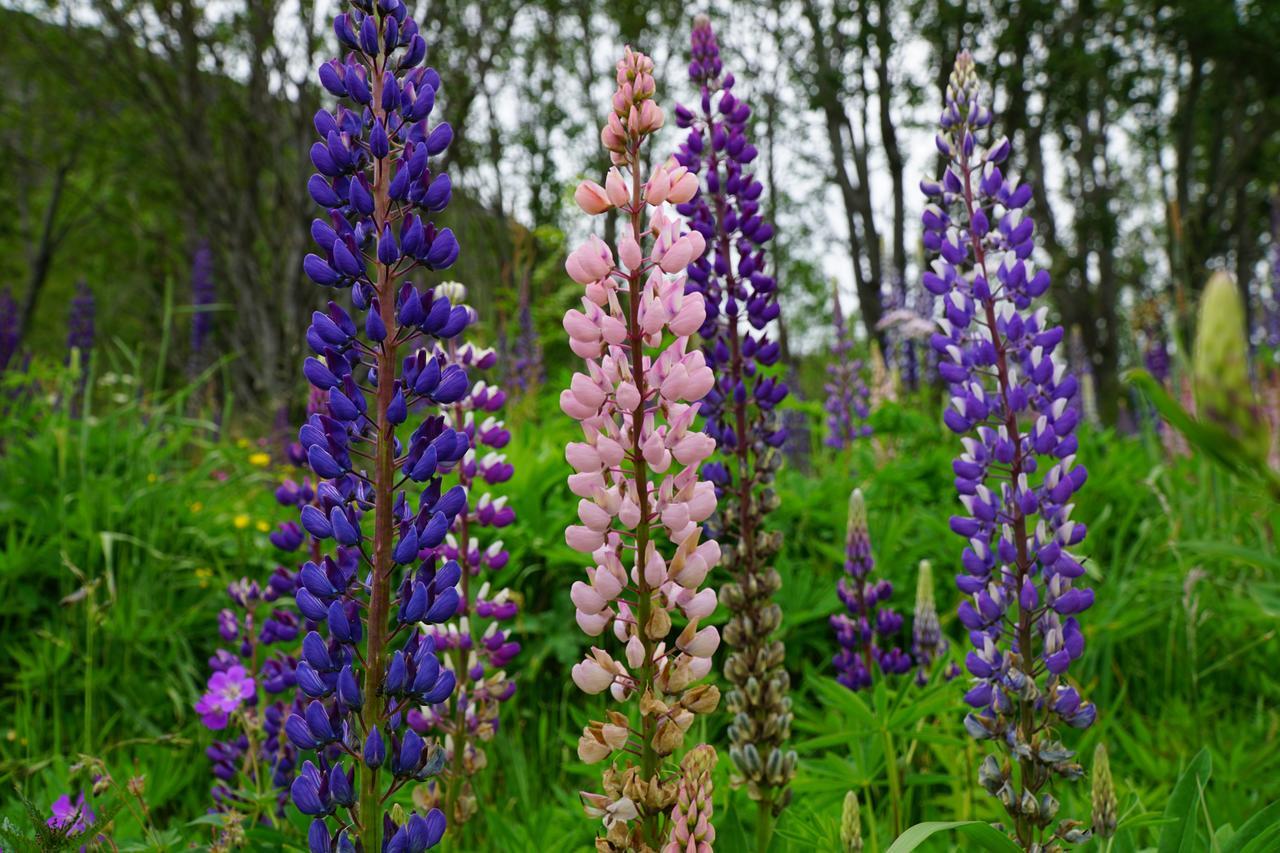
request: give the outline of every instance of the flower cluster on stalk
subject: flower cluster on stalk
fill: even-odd
[[[855,489],[849,497],[844,569],[846,576],[838,581],[837,593],[847,612],[830,617],[829,621],[841,650],[831,660],[837,672],[837,681],[852,690],[868,688],[873,684],[877,672],[884,675],[900,675],[909,671],[913,663],[911,656],[895,643],[903,631],[904,618],[887,603],[893,592],[893,584],[887,579],[875,579],[872,575],[875,563],[872,552],[864,497],[860,489]]]
[[[10,288],[0,291],[0,374],[3,374],[17,353],[20,344],[21,336],[19,310]]]
[[[446,752],[409,725],[409,711],[439,704],[453,693],[457,676],[439,662],[435,640],[418,626],[442,623],[458,611],[461,567],[435,555],[468,500],[461,484],[444,490],[441,477],[463,461],[471,443],[440,414],[418,415],[419,409],[456,404],[470,389],[465,369],[448,363],[438,347],[465,329],[471,313],[434,290],[418,288],[407,276],[447,268],[459,254],[457,239],[428,218],[446,207],[452,194],[449,177],[431,166],[453,139],[448,123],[429,124],[441,77],[423,63],[427,45],[402,0],[357,0],[334,20],[334,32],[347,55],[321,64],[318,77],[325,89],[347,103],[317,113],[310,195],[326,212],[311,225],[318,252],[305,257],[304,270],[318,285],[347,292],[356,316],[334,301],[314,314],[305,338],[314,355],[305,360],[304,376],[325,395],[326,412],[311,414],[298,436],[318,483],[315,502],[301,508],[300,525],[332,551],[303,565],[296,597],[299,612],[318,627],[304,636],[296,676],[307,707],[286,721],[286,734],[299,750],[315,757],[303,761],[290,791],[297,809],[313,818],[307,838],[312,851],[363,849],[419,852],[438,844],[446,825],[441,810],[408,814],[393,799],[402,788],[438,774]]]
[[[193,367],[197,367],[207,347],[213,328],[213,316],[209,308],[216,302],[216,290],[213,278],[213,253],[207,240],[202,240],[197,246],[193,254],[190,280],[192,313],[191,328],[191,354]]]
[[[824,406],[828,416],[826,445],[839,450],[851,447],[856,440],[872,435],[872,428],[867,421],[870,416],[869,392],[862,375],[863,367],[861,360],[853,357],[854,345],[851,326],[847,322],[837,293],[833,294],[833,317],[835,340],[827,367],[826,398]]]
[[[597,645],[572,671],[573,681],[588,694],[608,693],[618,704],[630,701],[637,715],[614,709],[584,729],[578,748],[581,759],[595,763],[623,753],[604,774],[604,794],[583,793],[588,813],[603,817],[607,834],[597,839],[597,850],[658,849],[665,840],[680,778],[667,767],[667,757],[680,748],[697,715],[713,712],[720,699],[716,686],[696,683],[710,672],[720,633],[703,624],[717,606],[716,592],[699,588],[721,554],[715,540],[704,540],[702,525],[716,509],[715,485],[698,479],[698,467],[715,450],[714,438],[693,428],[699,404],[715,381],[702,352],[690,347],[689,336],[702,326],[707,311],[701,293],[686,291],[684,270],[705,251],[705,239],[666,212],[666,203],[687,203],[697,190],[697,176],[671,160],[654,166],[645,180],[643,145],[664,123],[664,114],[654,101],[653,61],[628,48],[617,66],[617,89],[601,139],[613,162],[604,186],[585,180],[574,195],[586,213],[598,216],[616,208],[622,220],[616,249],[593,235],[565,261],[568,275],[586,288],[581,310],[571,309],[562,320],[573,351],[587,362],[560,397],[561,408],[582,425],[585,440],[566,447],[580,523],[567,528],[566,541],[575,550],[591,556],[586,581],[574,582],[571,593],[579,626],[592,638],[611,634],[622,649],[618,658]]]
[[[923,215],[925,247],[935,258],[922,280],[926,288],[943,299],[944,317],[932,342],[951,397],[943,421],[962,438],[963,453],[952,465],[964,513],[951,518],[951,528],[965,540],[957,585],[967,597],[957,613],[974,646],[965,659],[974,683],[964,697],[972,709],[964,725],[974,737],[999,743],[1006,757],[987,756],[979,772],[979,782],[1002,803],[1012,823],[1011,833],[1025,850],[1085,839],[1088,833],[1077,820],[1055,821],[1059,805],[1049,789],[1052,778],[1078,779],[1082,769],[1056,735],[1059,724],[1086,729],[1097,714],[1065,676],[1072,662],[1082,655],[1085,641],[1077,617],[1094,603],[1082,563],[1070,551],[1085,538],[1085,527],[1071,519],[1075,494],[1086,480],[1086,468],[1076,463],[1076,427],[1081,413],[1070,404],[1079,384],[1056,352],[1064,331],[1048,322],[1046,308],[1032,308],[1050,285],[1049,273],[1032,264],[1034,223],[1025,210],[1033,188],[1004,174],[1011,143],[1004,137],[984,145],[992,120],[971,55],[958,55],[947,89],[937,146],[947,164],[940,180],[921,183],[929,202]]]
[[[445,408],[448,425],[467,437],[470,447],[453,473],[466,492],[469,504],[458,514],[444,543],[434,550],[439,558],[456,561],[461,569],[459,607],[448,623],[428,627],[425,631],[458,679],[454,692],[439,704],[409,712],[409,722],[420,734],[433,731],[444,734],[448,773],[442,798],[436,790],[429,800],[443,806],[448,819],[461,824],[475,813],[477,806],[470,779],[487,765],[481,742],[491,740],[498,731],[500,705],[515,693],[516,683],[506,670],[521,649],[504,625],[515,618],[518,608],[508,588],[494,589],[481,573],[500,571],[510,559],[501,539],[488,531],[499,531],[516,520],[505,496],[494,497],[487,489],[509,481],[515,471],[502,452],[512,436],[498,416],[507,398],[503,388],[476,380],[466,394]],[[453,338],[436,353],[447,367],[456,366],[470,372],[491,370],[497,363],[496,351]],[[436,291],[471,312],[472,322],[477,319],[475,309],[465,304],[466,288],[457,282],[445,282]]]
[[[767,273],[765,248],[774,231],[761,212],[762,184],[751,169],[758,155],[747,134],[752,108],[734,93],[735,76],[723,71],[717,39],[708,18],[699,15],[692,30],[689,75],[700,96],[696,108],[676,107],[677,125],[690,131],[674,159],[700,180],[699,192],[677,208],[708,246],[688,267],[687,292],[704,296],[707,314],[699,330],[704,358],[717,377],[701,406],[706,432],[716,440],[718,455],[702,472],[715,486],[720,509],[708,524],[708,534],[720,542],[731,581],[721,588],[721,598],[731,613],[723,638],[734,650],[725,663],[725,675],[733,686],[724,699],[732,720],[729,728],[730,754],[736,769],[735,784],[746,784],[750,796],[775,815],[790,801],[787,784],[794,772],[796,753],[784,750],[792,719],[784,645],[773,636],[781,621],[781,608],[772,600],[782,581],[770,562],[781,546],[781,533],[764,529],[765,516],[779,505],[773,484],[787,434],[777,407],[788,395],[788,385],[768,372],[780,356],[779,343],[770,339],[769,326],[779,315],[776,281]]]

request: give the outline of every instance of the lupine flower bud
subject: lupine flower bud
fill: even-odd
[[[1117,798],[1110,770],[1108,752],[1104,744],[1100,742],[1096,746],[1093,759],[1091,796],[1092,802],[1092,833],[1100,838],[1109,838],[1115,833],[1118,820],[1118,811]]]
[[[964,726],[974,737],[1004,745],[1021,761],[1020,789],[992,786],[1014,824],[1012,833],[1024,844],[1051,846],[1049,839],[1071,831],[1067,820],[1051,831],[1043,804],[1057,805],[1045,789],[1053,775],[1077,779],[1081,770],[1055,736],[1057,723],[1085,729],[1097,713],[1064,678],[1069,665],[1084,652],[1084,637],[1076,617],[1093,603],[1093,592],[1083,585],[1084,568],[1070,551],[1085,537],[1085,528],[1070,519],[1075,495],[1088,476],[1075,457],[1080,412],[1071,402],[1079,384],[1055,350],[1064,337],[1062,328],[1048,325],[1046,308],[1032,310],[1033,301],[1049,289],[1049,273],[1032,266],[1034,223],[1023,209],[1032,197],[1031,188],[1004,173],[1010,147],[1004,138],[983,146],[992,122],[970,54],[959,54],[947,88],[937,147],[947,161],[939,192],[929,187],[923,243],[935,258],[922,284],[944,300],[945,316],[932,340],[941,375],[950,385],[950,401],[942,420],[962,438],[963,454],[952,464],[964,514],[952,517],[951,528],[966,540],[957,585],[967,597],[957,612],[974,648],[965,659],[974,683],[964,698],[973,709]]]
[[[845,796],[843,803],[840,831],[841,844],[843,853],[861,853],[864,847],[862,833],[859,801],[855,791],[850,790]]]
[[[712,820],[712,795],[713,791],[712,772],[717,762],[715,749],[705,744],[696,747],[685,756],[681,764],[682,773],[676,792],[676,801],[672,813],[672,821],[668,842],[661,853],[712,853],[716,835]]]
[[[1216,272],[1211,277],[1201,298],[1193,355],[1193,380],[1198,417],[1219,425],[1238,438],[1254,458],[1266,460],[1270,446],[1267,421],[1257,404],[1249,373],[1248,347],[1243,300],[1233,279],[1226,273]]]

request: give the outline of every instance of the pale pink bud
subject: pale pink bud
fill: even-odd
[[[706,459],[714,452],[716,445],[715,439],[705,433],[687,433],[672,449],[673,456],[683,465],[691,465],[696,464]]]
[[[619,595],[623,587],[622,580],[609,569],[598,568],[592,579],[592,585],[598,595],[607,601],[611,601]]]
[[[575,620],[582,631],[589,636],[598,636],[604,631],[613,615],[612,610],[607,609],[595,614],[587,614],[580,610],[575,610]]]
[[[641,516],[639,505],[628,497],[623,499],[619,509],[618,517],[621,524],[627,529],[633,529],[639,524]]]
[[[626,340],[627,334],[627,329],[624,323],[620,320],[610,315],[607,315],[601,319],[601,330],[602,336],[606,342],[613,345],[617,345],[622,343]]]
[[[565,268],[571,278],[578,283],[587,285],[605,278],[614,268],[612,253],[607,244],[593,234],[587,242],[573,251],[566,260]]]
[[[576,685],[585,692],[592,695],[600,693],[607,689],[614,682],[615,674],[593,659],[587,659],[572,666],[572,678]]]
[[[696,175],[681,167],[679,175],[673,173],[671,187],[666,199],[673,204],[680,204],[690,201],[700,187]]]
[[[648,203],[655,206],[660,205],[666,201],[671,187],[670,177],[665,167],[660,166],[654,171],[645,187],[645,198]]]
[[[659,263],[662,270],[667,273],[675,273],[684,271],[695,257],[695,242],[689,237],[697,232],[692,231],[690,235],[686,235],[675,241],[663,255]]]
[[[689,670],[692,680],[696,681],[706,676],[711,670],[713,662],[711,656],[703,657],[691,656],[691,660]]]
[[[700,591],[681,604],[681,610],[688,619],[698,619],[707,617],[715,610],[717,603],[717,595],[714,589],[708,588]]]
[[[684,389],[684,394],[683,398],[692,401],[701,400],[711,389],[714,385],[715,378],[713,372],[704,363],[695,368],[691,368],[688,373],[688,380]]]
[[[694,494],[687,504],[691,519],[696,522],[704,521],[715,511],[716,499],[713,483],[704,481],[696,484],[694,488]]]
[[[592,359],[600,357],[603,351],[603,346],[599,341],[595,342],[584,342],[576,339],[570,338],[569,342],[570,348],[575,354],[584,359]]]
[[[634,384],[628,381],[620,383],[617,387],[616,392],[616,398],[618,406],[625,411],[630,412],[634,412],[641,402],[641,397],[638,390]]]
[[[618,466],[624,457],[625,449],[620,443],[607,436],[602,435],[596,439],[596,449],[604,465],[611,468]]]
[[[585,406],[590,408],[593,414],[599,408],[606,398],[606,393],[587,375],[580,373],[575,373],[572,378],[570,387],[574,397]]]
[[[644,567],[645,582],[652,588],[657,588],[665,582],[667,573],[667,565],[662,556],[656,549],[651,549]]]
[[[598,342],[601,338],[601,332],[599,326],[580,311],[571,308],[566,314],[561,324],[572,339],[590,343]]]
[[[627,184],[619,171],[616,167],[610,169],[606,177],[605,189],[609,200],[614,206],[623,207],[630,201]]]
[[[690,520],[688,506],[682,503],[673,503],[666,506],[662,513],[662,522],[669,530],[677,530],[682,529],[687,526]]]
[[[607,605],[607,601],[601,596],[589,585],[581,581],[575,581],[571,588],[571,599],[577,609],[585,614],[590,615],[598,614]]]
[[[584,180],[578,186],[575,191],[575,200],[584,212],[590,215],[597,215],[608,211],[613,205],[604,188],[594,181]]]
[[[640,668],[643,664],[644,660],[644,653],[643,644],[638,635],[633,634],[627,642],[625,650],[627,662],[634,669]]]
[[[672,579],[681,586],[687,588],[695,588],[702,583],[709,571],[709,567],[704,559],[695,550],[685,561],[679,572],[674,575]]]
[[[665,471],[670,463],[670,455],[658,433],[652,432],[643,442],[641,450],[646,462],[656,471]]]
[[[577,420],[583,420],[597,414],[599,407],[586,405],[571,391],[566,389],[560,393],[559,401],[561,410],[568,416]]]
[[[643,259],[642,249],[632,235],[624,235],[618,242],[619,257],[624,265],[630,270],[636,270],[641,266]]]
[[[584,553],[590,553],[601,546],[604,540],[603,534],[581,525],[570,525],[566,530],[565,536],[566,542],[573,550]]]
[[[669,326],[673,334],[682,337],[690,335],[697,331],[702,325],[706,317],[705,302],[702,294],[687,294],[682,304],[675,316],[671,319]]]
[[[575,495],[581,497],[594,497],[597,490],[603,490],[604,480],[600,471],[589,471],[574,474],[568,477],[568,482],[571,492]]]
[[[717,630],[713,625],[700,629],[689,639],[682,644],[678,641],[677,646],[683,651],[695,658],[709,658],[719,646],[720,638]],[[683,632],[680,639],[684,639]],[[688,627],[693,627],[693,623]]]
[[[579,473],[588,472],[598,472],[601,468],[601,459],[594,447],[584,442],[571,442],[566,447],[565,456],[570,465]]]
[[[578,742],[577,754],[580,760],[587,764],[593,764],[603,760],[611,754],[612,750],[605,744],[588,735],[584,734]]]
[[[585,526],[598,533],[602,533],[608,530],[612,521],[612,517],[605,509],[585,498],[579,501],[578,510],[579,517]]]

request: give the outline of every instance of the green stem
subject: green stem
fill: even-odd
[[[773,833],[773,796],[763,796],[757,802],[758,812],[756,826],[756,845],[757,853],[767,853],[770,847],[771,838]]]
[[[385,711],[382,684],[386,663],[387,627],[390,603],[393,540],[394,486],[396,482],[394,459],[394,426],[387,416],[393,400],[397,373],[397,345],[398,326],[395,308],[395,277],[388,266],[378,262],[376,288],[382,320],[386,328],[386,337],[377,349],[377,381],[373,560],[365,662],[363,728],[366,735],[383,721]],[[365,852],[382,850],[382,800],[378,769],[358,761],[360,781],[359,805],[359,835]],[[390,218],[389,157],[374,160],[373,188],[375,200],[374,223],[378,234]],[[381,106],[384,57],[380,54],[374,62],[372,104],[375,115],[385,121],[385,112]]]
[[[892,731],[886,727],[882,729],[884,755],[889,789],[892,833],[895,839],[902,833],[902,792],[896,750]]]

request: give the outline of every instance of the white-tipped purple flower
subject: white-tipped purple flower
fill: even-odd
[[[1032,263],[1034,223],[1024,209],[1033,194],[1030,185],[1008,176],[1002,168],[1011,151],[1007,138],[985,144],[993,117],[983,100],[971,55],[960,53],[949,83],[936,146],[948,161],[941,182],[925,184],[924,244],[935,259],[923,277],[924,288],[942,299],[945,318],[932,340],[940,373],[951,389],[944,423],[962,437],[963,452],[953,466],[963,514],[951,518],[951,528],[967,541],[957,584],[967,597],[958,610],[974,648],[965,659],[974,684],[964,698],[973,709],[964,724],[973,735],[1005,744],[1020,768],[1016,779],[1002,772],[984,774],[983,785],[1001,800],[1012,819],[1014,836],[1027,849],[1067,835],[1074,827],[1067,820],[1052,828],[1052,811],[1039,807],[1052,774],[1078,778],[1080,767],[1054,738],[1055,725],[1089,726],[1097,713],[1064,679],[1069,664],[1083,653],[1084,642],[1076,617],[1093,603],[1093,592],[1082,586],[1084,569],[1070,551],[1085,537],[1085,527],[1071,520],[1074,495],[1086,480],[1086,468],[1076,463],[1078,408],[1071,404],[1079,384],[1056,351],[1063,338],[1063,328],[1049,324],[1046,307],[1032,307],[1049,286],[1049,273]]]

